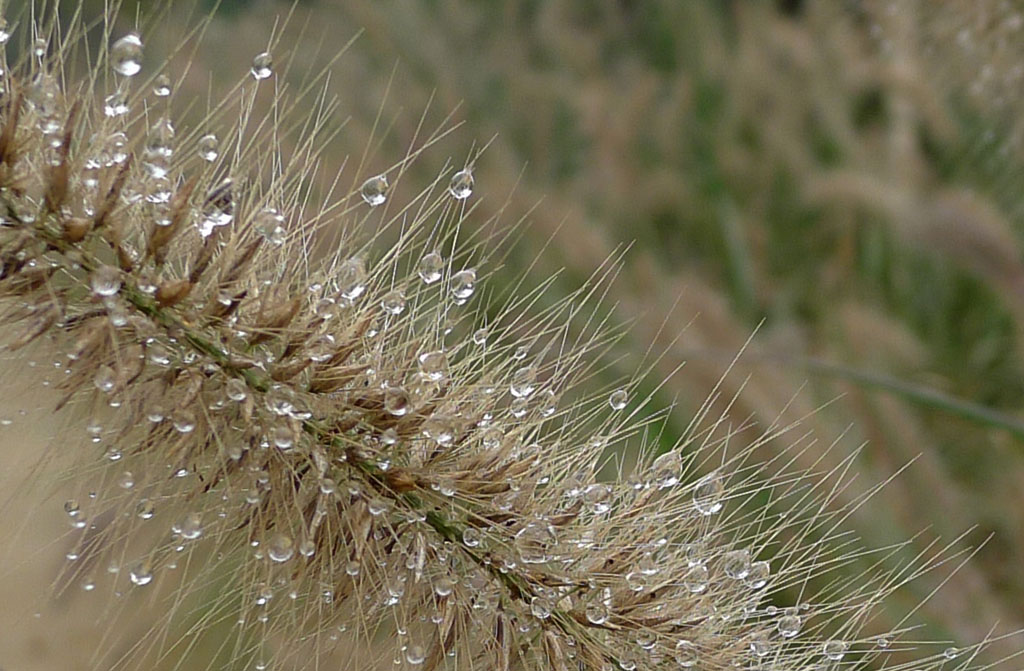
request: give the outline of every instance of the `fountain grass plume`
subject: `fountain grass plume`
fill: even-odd
[[[115,653],[96,652],[96,668],[178,668],[212,631],[220,658],[257,668],[315,668],[339,657],[344,668],[625,669],[970,668],[981,645],[943,651],[918,641],[908,619],[882,629],[871,626],[879,604],[908,581],[959,556],[944,551],[893,564],[900,547],[865,550],[843,531],[843,521],[866,497],[837,507],[837,493],[849,484],[854,455],[825,470],[809,437],[795,437],[788,452],[768,456],[759,448],[796,427],[766,426],[760,439],[736,449],[729,417],[710,418],[710,401],[671,450],[659,448],[659,412],[637,393],[645,372],[597,395],[584,391],[616,337],[599,299],[617,267],[613,259],[572,295],[552,301],[546,284],[507,287],[483,307],[481,286],[500,263],[504,226],[475,217],[474,155],[398,200],[416,155],[436,148],[450,127],[410,138],[408,155],[382,174],[363,174],[366,162],[323,182],[319,155],[336,109],[316,77],[292,93],[285,84],[284,47],[273,42],[198,124],[180,123],[170,102],[185,74],[143,68],[146,33],[120,30],[113,8],[97,21],[59,5],[38,6],[15,22],[23,54],[4,71],[0,113],[0,278],[6,349],[57,352],[56,409],[87,424],[87,436],[50,452],[70,469],[83,494],[65,503],[75,549],[61,588],[81,585],[118,609],[141,603],[157,614],[150,635]],[[202,38],[202,21],[179,50]]]

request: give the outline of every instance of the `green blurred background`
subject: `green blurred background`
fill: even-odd
[[[324,151],[327,166],[372,149],[360,180],[401,159],[425,108],[429,127],[451,112],[464,125],[418,160],[406,181],[422,183],[490,141],[475,170],[480,222],[509,202],[504,221],[529,220],[503,274],[539,258],[538,276],[565,268],[554,292],[566,294],[623,245],[633,244],[608,298],[631,329],[619,347],[624,357],[596,384],[611,385],[649,350],[665,351],[648,385],[671,375],[656,396],[658,406],[678,402],[664,440],[677,438],[752,332],[757,334],[722,387],[723,401],[739,395],[729,414],[733,425],[801,422],[775,449],[811,433],[822,451],[839,438],[821,466],[834,465],[860,446],[858,483],[843,501],[917,460],[849,521],[869,547],[898,542],[926,529],[917,545],[972,529],[961,546],[983,548],[918,615],[960,645],[980,639],[998,621],[1000,631],[1024,627],[1024,341],[1024,198],[1021,191],[1024,154],[1024,7],[1005,0],[895,1],[538,0],[502,3],[447,0],[306,0],[297,4],[273,55],[283,65],[278,84],[298,84],[320,70],[358,32],[360,36],[331,70],[329,91],[338,98],[338,135]],[[200,96],[225,90],[246,75],[250,58],[269,44],[276,19],[290,12],[290,2],[233,0],[221,3],[182,86]],[[911,585],[884,616],[890,626],[937,582],[926,579]],[[149,68],[163,38],[145,34]],[[1018,640],[996,644],[994,654],[1020,649]],[[137,3],[141,25],[157,3]],[[174,9],[167,16],[185,22],[196,12]],[[103,2],[85,2],[99,16]]]

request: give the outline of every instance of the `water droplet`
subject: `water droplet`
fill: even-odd
[[[143,499],[139,501],[136,510],[136,514],[141,520],[151,520],[155,513],[155,507],[152,501],[148,499]]]
[[[473,333],[472,338],[473,343],[479,346],[483,346],[487,343],[488,331],[484,328],[480,328]]]
[[[698,659],[698,653],[696,645],[688,640],[683,639],[678,641],[674,650],[674,658],[679,665],[685,668],[689,668],[694,667]]]
[[[790,639],[796,637],[800,632],[802,625],[802,619],[795,612],[791,611],[778,620],[777,628],[781,636],[786,639]]]
[[[248,396],[248,389],[246,384],[241,378],[230,378],[225,384],[225,394],[230,401],[239,402],[245,401]]]
[[[554,558],[552,555],[557,539],[554,528],[549,524],[543,521],[534,521],[526,524],[514,537],[514,544],[521,561],[526,564],[535,564],[551,562]]]
[[[584,503],[596,514],[602,514],[606,513],[611,509],[612,489],[610,485],[597,483],[587,486],[583,494]]]
[[[547,598],[539,596],[535,596],[531,598],[530,607],[532,615],[539,619],[544,620],[550,617],[552,609],[550,602]]]
[[[463,169],[454,174],[449,184],[448,190],[451,196],[457,200],[463,200],[469,197],[472,193],[474,185],[474,179],[472,173],[469,169]]]
[[[109,393],[113,391],[117,384],[117,376],[114,370],[109,365],[101,365],[95,373],[93,381],[96,388],[103,393]]]
[[[750,642],[750,651],[757,657],[764,657],[771,653],[771,646],[769,642],[762,639],[756,639]]]
[[[69,499],[64,504],[64,509],[67,514],[71,517],[77,517],[80,513],[80,505],[76,499]]]
[[[366,288],[367,272],[364,260],[360,257],[353,257],[345,261],[339,266],[336,279],[339,287],[340,294],[349,301],[354,301],[364,293]]]
[[[197,145],[198,155],[204,160],[208,162],[213,162],[219,157],[219,141],[215,134],[207,134],[198,139]]]
[[[90,285],[94,293],[100,296],[105,297],[116,295],[122,286],[121,274],[116,267],[103,265],[95,269],[90,276]]]
[[[510,393],[517,398],[526,398],[530,396],[536,388],[536,370],[531,366],[526,366],[515,371],[510,384]]]
[[[417,666],[423,663],[426,657],[425,651],[423,647],[417,644],[410,644],[407,648],[405,652],[406,661],[412,665]]]
[[[257,81],[269,78],[272,74],[273,63],[271,54],[268,52],[261,52],[254,57],[250,71],[251,74]]]
[[[479,530],[472,527],[468,527],[463,530],[462,537],[463,542],[467,547],[474,548],[478,547],[481,542],[481,536]]]
[[[6,19],[0,18],[0,45],[6,44],[8,41],[11,35],[8,23]]]
[[[725,490],[721,476],[715,471],[702,478],[697,484],[693,492],[693,502],[698,511],[704,515],[711,515],[720,511],[723,506],[722,500]]]
[[[454,438],[455,429],[450,418],[443,416],[435,415],[425,420],[422,426],[422,433],[429,438],[441,446],[447,446],[451,444]]]
[[[959,653],[959,650],[955,647],[948,647],[943,652],[943,657],[948,660],[955,659]]]
[[[286,241],[285,218],[276,208],[268,207],[260,211],[255,217],[253,226],[255,230],[269,242],[276,246],[282,245]]]
[[[475,285],[477,277],[475,269],[466,269],[456,273],[451,277],[450,290],[457,304],[462,304],[472,296],[475,290]]]
[[[735,579],[742,580],[747,576],[750,570],[751,563],[749,551],[743,549],[727,552],[723,558],[723,569],[728,577]]]
[[[822,650],[825,657],[832,661],[839,661],[844,657],[848,647],[846,643],[838,640],[829,640],[823,643]]]
[[[141,62],[143,47],[140,37],[134,33],[129,33],[116,41],[110,48],[109,58],[111,66],[116,73],[130,78],[141,71]]]
[[[346,563],[345,572],[348,576],[353,577],[357,576],[360,573],[361,567],[359,562],[355,560],[352,560]]]
[[[673,450],[662,454],[655,459],[651,466],[651,482],[659,489],[663,489],[675,486],[679,483],[682,470],[682,462],[679,453]]]
[[[183,434],[192,432],[196,426],[196,419],[194,413],[190,410],[186,409],[182,409],[177,411],[172,415],[171,420],[175,430]]]
[[[609,404],[614,411],[622,410],[626,406],[628,398],[628,394],[626,390],[622,389],[618,389],[609,396]]]
[[[111,118],[126,115],[130,110],[128,103],[128,92],[126,88],[120,87],[104,98],[104,115]]]
[[[443,257],[437,252],[430,252],[423,256],[417,266],[417,273],[422,281],[426,284],[432,284],[441,279],[444,263]]]
[[[748,572],[744,579],[747,586],[754,589],[759,589],[763,587],[767,584],[770,573],[770,564],[766,561],[757,561],[752,563]]]
[[[365,181],[360,188],[360,193],[362,198],[369,206],[374,207],[378,206],[384,203],[386,199],[386,193],[389,185],[385,175],[379,175],[370,178]]]
[[[428,381],[437,382],[443,381],[448,376],[448,365],[447,358],[444,352],[440,350],[426,352],[421,354],[418,359],[421,376]]]
[[[455,581],[447,576],[440,576],[433,582],[434,591],[438,596],[443,597],[449,596],[453,593],[455,586]]]
[[[387,314],[398,316],[405,310],[406,304],[406,299],[400,289],[393,289],[384,295],[381,300],[381,307]]]
[[[704,592],[708,586],[709,578],[709,571],[705,565],[701,564],[697,564],[689,567],[684,577],[684,584],[688,591],[694,594],[698,594]]]
[[[890,639],[885,637],[881,637],[876,642],[878,647],[882,649],[887,649],[890,647],[891,643]]]
[[[196,224],[201,236],[205,238],[212,234],[216,228],[230,225],[234,219],[233,179],[226,178],[208,192],[203,204],[200,219]]]
[[[384,400],[385,410],[389,413],[395,416],[402,416],[408,413],[411,407],[411,400],[407,391],[401,387],[390,387],[385,390]]]
[[[190,512],[181,521],[171,526],[173,532],[179,535],[184,539],[191,540],[199,538],[202,534],[202,521],[201,514],[197,512]]]
[[[610,614],[611,596],[610,589],[604,588],[597,593],[596,597],[591,599],[586,605],[585,610],[585,616],[590,623],[597,625],[605,624]]]
[[[149,584],[153,578],[153,573],[148,561],[141,561],[132,565],[129,569],[129,576],[132,583],[137,586],[143,586]]]
[[[290,425],[277,425],[272,431],[272,439],[274,446],[281,450],[289,450],[294,446],[295,438],[295,433]]]
[[[147,202],[155,204],[160,204],[169,202],[172,194],[172,185],[170,180],[166,175],[149,177],[144,183],[144,197]]]
[[[282,563],[292,559],[294,552],[294,542],[291,537],[282,533],[276,533],[270,539],[267,544],[267,555],[273,562]]]

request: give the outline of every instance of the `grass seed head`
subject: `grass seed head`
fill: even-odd
[[[605,267],[572,296],[543,306],[536,291],[509,295],[482,327],[481,289],[501,247],[494,225],[474,218],[473,202],[481,190],[470,168],[445,172],[404,203],[393,198],[414,155],[432,147],[443,131],[415,143],[410,155],[383,174],[354,176],[350,192],[316,201],[311,169],[329,126],[311,86],[291,97],[277,44],[254,57],[251,71],[194,127],[174,117],[173,73],[154,73],[146,59],[145,32],[121,33],[114,14],[103,17],[101,46],[82,17],[58,32],[54,13],[42,12],[17,24],[35,41],[5,72],[0,107],[0,283],[8,349],[36,344],[60,351],[59,408],[88,416],[88,440],[63,445],[61,458],[74,461],[85,496],[66,503],[75,549],[66,582],[95,589],[100,565],[125,604],[168,581],[178,587],[160,600],[157,630],[112,663],[122,668],[184,658],[196,642],[228,620],[232,632],[221,645],[233,662],[303,667],[337,653],[350,665],[411,668],[693,669],[858,667],[880,664],[909,647],[903,622],[880,634],[864,629],[881,601],[931,562],[887,569],[883,549],[874,570],[851,576],[840,569],[869,553],[842,534],[835,493],[846,483],[845,468],[822,474],[800,448],[764,461],[757,444],[730,450],[728,429],[702,415],[674,448],[659,454],[651,431],[660,415],[629,410],[638,380],[595,398],[578,391],[612,341],[596,298],[613,273]],[[608,449],[628,445],[639,457],[607,477]],[[914,659],[914,669],[939,667],[967,653]],[[273,87],[273,103],[264,113],[254,100]],[[85,68],[76,59],[98,47],[99,58]],[[278,131],[304,129],[285,142]]]

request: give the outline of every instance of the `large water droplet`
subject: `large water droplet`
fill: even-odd
[[[272,74],[273,61],[270,52],[261,52],[254,57],[252,63],[250,71],[251,74],[257,81],[269,78]]]
[[[200,513],[196,512],[190,512],[182,520],[172,526],[172,532],[180,535],[183,539],[192,540],[199,538],[202,534],[202,518]]]
[[[844,657],[848,647],[845,642],[837,640],[827,640],[822,647],[822,651],[826,658],[832,661],[840,661]]]
[[[283,533],[275,533],[267,543],[267,556],[274,562],[282,563],[291,559],[294,554],[294,542],[291,537]]]
[[[766,585],[770,574],[770,564],[766,561],[757,561],[752,563],[747,575],[744,579],[747,586],[756,589],[760,589]]]
[[[213,162],[219,157],[219,141],[215,134],[207,134],[198,139],[197,146],[197,150],[200,157],[207,162]]]
[[[674,658],[679,665],[685,668],[690,668],[696,665],[698,658],[698,651],[696,645],[692,642],[683,638],[677,642],[674,651]]]
[[[779,618],[777,626],[779,633],[783,638],[788,639],[796,637],[800,632],[802,625],[802,619],[794,612],[790,612]]]
[[[709,578],[709,570],[704,564],[697,564],[689,567],[684,577],[684,585],[688,591],[694,594],[698,594],[704,592],[708,586]]]
[[[623,389],[618,389],[609,396],[609,404],[614,411],[622,410],[626,406],[628,399],[628,392]]]
[[[370,178],[365,181],[360,188],[360,192],[361,196],[366,203],[372,207],[378,206],[384,203],[387,197],[386,193],[389,185],[385,175],[379,175]]]
[[[169,97],[172,91],[172,84],[170,78],[165,74],[159,74],[155,81],[154,80],[153,93],[158,97]]]
[[[405,654],[406,660],[410,665],[417,666],[422,664],[425,660],[426,656],[425,649],[421,646],[417,644],[410,644],[407,648]]]
[[[438,444],[442,446],[447,446],[451,444],[454,438],[454,428],[450,419],[446,417],[435,415],[424,421],[421,430],[424,435]]]
[[[675,486],[679,483],[682,470],[682,462],[679,453],[674,450],[658,455],[651,466],[651,483],[659,489],[663,489]]]
[[[552,609],[550,602],[546,597],[538,596],[531,597],[530,609],[533,616],[539,619],[544,620],[550,617]]]
[[[723,558],[723,569],[728,577],[735,579],[742,580],[747,576],[750,570],[751,561],[749,551],[743,549],[727,552]]]
[[[469,197],[472,193],[474,185],[474,179],[472,173],[469,169],[463,169],[454,174],[449,184],[448,190],[451,196],[457,200],[463,200]]]
[[[393,289],[384,295],[381,300],[381,308],[388,314],[396,316],[401,314],[405,310],[406,304],[406,299],[400,289]]]
[[[268,207],[260,211],[254,219],[253,227],[265,239],[272,244],[276,246],[282,245],[286,239],[286,231],[284,227],[285,218],[276,208]]]
[[[119,39],[111,46],[109,56],[111,66],[118,74],[128,77],[132,77],[140,72],[143,47],[140,37],[134,33],[129,33]]]
[[[384,403],[386,411],[395,416],[402,416],[408,413],[411,407],[411,400],[407,391],[401,387],[390,387],[385,390]]]
[[[104,98],[104,115],[111,118],[126,115],[130,110],[128,103],[128,90],[124,87],[120,87]]]
[[[343,262],[338,268],[337,281],[341,295],[349,301],[354,301],[364,293],[366,288],[367,272],[364,260],[360,257],[353,257]]]
[[[421,375],[427,380],[434,382],[438,382],[443,380],[447,377],[448,371],[448,365],[447,358],[444,352],[440,350],[425,352],[419,356],[419,367]]]
[[[698,482],[693,492],[693,502],[699,512],[704,515],[711,515],[720,511],[724,505],[722,501],[725,490],[721,476],[716,472],[704,477]]]
[[[428,285],[436,282],[441,279],[444,263],[442,256],[437,252],[430,252],[422,257],[417,267],[417,273],[423,282]]]
[[[108,297],[117,294],[121,287],[122,283],[120,271],[116,267],[103,265],[97,268],[90,274],[90,285],[93,291],[98,295],[104,297]]]
[[[610,589],[606,588],[598,591],[596,595],[588,602],[585,608],[585,616],[590,623],[597,625],[601,625],[605,623],[610,615],[611,595]]]
[[[115,371],[109,365],[101,365],[95,373],[93,381],[96,388],[103,393],[110,393],[115,389],[117,382],[117,376]]]
[[[463,304],[473,295],[477,278],[475,269],[465,269],[452,275],[450,283],[450,290],[457,304]]]
[[[536,389],[536,369],[531,366],[527,366],[519,369],[514,372],[510,386],[510,393],[517,398],[525,398],[530,396]]]
[[[520,559],[524,564],[536,564],[549,562],[553,560],[552,552],[557,541],[557,536],[553,527],[545,521],[534,521],[527,524],[517,533],[514,539],[514,543]]]
[[[153,575],[151,567],[148,561],[141,561],[132,565],[129,570],[129,576],[131,581],[134,585],[141,586],[149,584],[153,580]]]

